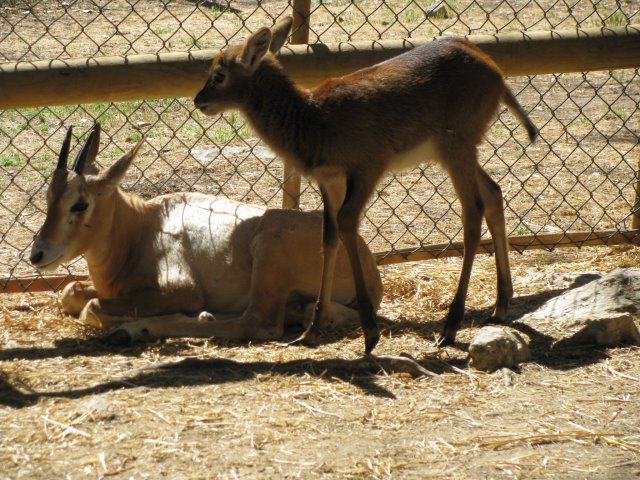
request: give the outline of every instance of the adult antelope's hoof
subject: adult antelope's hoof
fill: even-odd
[[[102,341],[108,345],[119,346],[128,346],[133,343],[133,339],[130,333],[123,329],[118,329],[103,337]]]

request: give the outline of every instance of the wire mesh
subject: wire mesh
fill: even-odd
[[[27,261],[31,240],[44,218],[46,186],[67,126],[76,125],[77,145],[96,120],[103,124],[103,139],[98,162],[106,166],[146,134],[147,141],[123,187],[147,198],[166,192],[196,190],[278,208],[282,203],[283,165],[263,144],[240,115],[232,112],[212,119],[195,112],[191,98],[172,99],[5,110],[0,112],[0,273],[3,283],[18,279],[25,290],[38,275]],[[503,187],[509,235],[534,235],[581,231],[624,231],[630,229],[640,147],[640,83],[638,70],[627,70],[542,75],[509,79],[509,84],[542,133],[537,143],[527,146],[525,133],[509,113],[501,112],[480,150],[487,172]],[[0,3],[0,62],[24,61],[222,48],[292,12],[291,1],[87,0],[6,0]],[[634,1],[530,0],[506,1],[484,0],[355,0],[312,0],[310,10],[309,43],[438,36],[581,27],[622,26],[640,22],[640,5]],[[361,232],[375,252],[387,254],[432,244],[450,244],[462,238],[458,203],[446,176],[436,167],[425,165],[412,171],[384,177],[363,218]],[[318,209],[322,204],[315,188],[302,179],[301,209]],[[87,271],[82,258],[58,273],[78,275]]]

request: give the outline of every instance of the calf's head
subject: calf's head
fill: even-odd
[[[31,263],[40,270],[52,270],[86,252],[105,221],[113,221],[114,209],[112,205],[114,201],[113,194],[142,143],[143,139],[129,152],[121,157],[109,168],[99,171],[94,162],[98,152],[100,135],[100,125],[96,124],[93,128],[80,152],[74,162],[71,170],[66,169],[72,135],[72,126],[68,130],[46,195],[47,203],[47,212],[45,221],[40,231],[35,237],[30,256]]]
[[[261,28],[245,40],[243,44],[229,47],[219,53],[212,63],[209,73],[209,77],[204,86],[196,96],[194,101],[196,108],[200,109],[205,115],[212,116],[227,110],[240,107],[249,95],[254,74],[257,70],[265,56],[269,53],[277,53],[284,44],[290,32],[293,21],[291,17],[287,17],[270,28]]]

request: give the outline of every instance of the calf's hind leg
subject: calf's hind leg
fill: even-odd
[[[442,156],[446,161],[445,165],[448,171],[462,208],[463,237],[464,252],[462,268],[457,289],[446,318],[443,333],[437,341],[438,346],[450,345],[454,343],[457,332],[464,316],[467,292],[475,255],[480,243],[482,222],[484,206],[477,182],[477,170],[479,166],[477,162],[477,152],[475,147],[456,146],[448,149]]]
[[[498,184],[490,178],[488,174],[478,165],[477,176],[479,187],[479,191],[485,206],[485,218],[494,243],[495,257],[497,276],[497,296],[495,308],[492,317],[488,320],[502,323],[506,321],[508,306],[513,295],[513,291],[508,252],[508,242],[505,222],[502,191]]]

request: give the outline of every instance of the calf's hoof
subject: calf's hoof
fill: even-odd
[[[482,322],[483,325],[503,325],[511,323],[507,320],[507,319],[493,315],[491,315]]]
[[[442,348],[448,346],[453,346],[455,342],[454,338],[450,338],[450,337],[444,334],[438,337],[435,343],[435,347]]]
[[[364,331],[365,339],[365,355],[369,355],[371,353],[378,343],[380,338],[380,334],[377,327],[373,328]]]
[[[287,346],[303,346],[311,348],[317,347],[318,341],[317,335],[308,329],[301,335],[297,338],[287,343]]]

